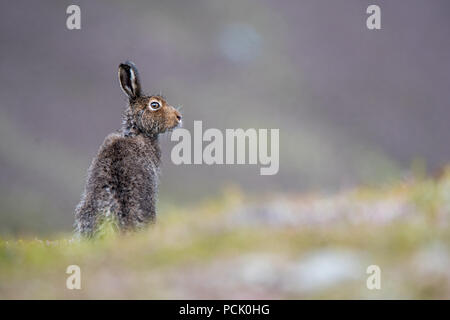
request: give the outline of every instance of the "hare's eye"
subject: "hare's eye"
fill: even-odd
[[[161,106],[162,105],[158,102],[154,101],[150,103],[150,109],[154,111],[158,110]]]

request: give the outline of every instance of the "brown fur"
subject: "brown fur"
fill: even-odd
[[[158,135],[177,126],[181,123],[181,114],[160,96],[151,96],[141,95],[139,76],[133,63],[127,62],[119,66],[119,77],[122,88],[129,98],[130,103],[123,115],[123,122],[122,127],[118,132],[108,135],[100,148],[89,169],[86,186],[80,202],[75,211],[75,224],[77,232],[86,237],[92,237],[103,220],[108,216],[115,218],[121,231],[135,230],[155,221],[156,213],[155,209],[158,187],[159,170],[161,157]],[[157,110],[151,110],[151,103],[157,103],[161,107]]]

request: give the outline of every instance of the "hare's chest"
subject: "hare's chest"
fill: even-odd
[[[144,168],[143,168],[151,178],[152,179],[157,179],[159,175],[159,168],[157,165],[150,161],[148,161],[144,166]]]
[[[145,177],[146,182],[152,184],[152,185],[156,185],[159,177],[159,168],[158,164],[154,162],[151,158],[144,158],[139,164],[140,167],[140,171],[144,173],[143,174]]]
[[[153,187],[157,186],[158,181],[159,177],[159,167],[160,163],[159,158],[159,154],[155,148],[155,147],[142,137],[136,137],[135,144],[136,142],[136,146],[133,151],[135,152],[134,157],[136,160],[136,165],[139,169],[137,170],[142,173],[145,183],[149,184]]]

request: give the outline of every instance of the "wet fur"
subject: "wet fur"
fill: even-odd
[[[155,221],[156,215],[156,206],[161,158],[161,154],[158,135],[181,124],[181,114],[160,96],[149,96],[141,95],[140,82],[136,67],[130,61],[119,66],[119,78],[122,88],[129,98],[129,104],[123,115],[122,128],[115,133],[108,135],[101,146],[89,169],[85,189],[80,202],[75,211],[75,223],[76,231],[81,235],[87,237],[94,236],[98,228],[105,218],[110,216],[118,223],[119,229],[123,232],[139,229]],[[156,111],[152,110],[148,105],[156,101],[162,106]]]

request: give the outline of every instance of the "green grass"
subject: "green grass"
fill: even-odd
[[[61,235],[58,240],[18,239],[0,239],[0,298],[7,299],[23,298],[27,299],[132,298],[330,298],[450,298],[450,214],[450,176],[447,172],[438,180],[425,178],[415,181],[405,181],[378,188],[363,187],[329,196],[313,194],[274,195],[269,199],[248,199],[238,189],[228,189],[222,196],[199,205],[185,208],[165,206],[159,216],[158,223],[147,230],[119,237],[114,223],[105,223],[95,242],[73,239],[72,235]],[[373,291],[366,289],[366,267],[372,264],[379,265],[382,271],[382,289]],[[81,267],[82,290],[66,290],[66,267],[74,264]]]

